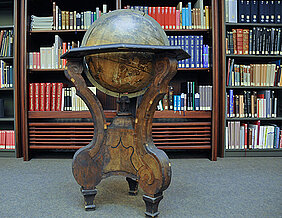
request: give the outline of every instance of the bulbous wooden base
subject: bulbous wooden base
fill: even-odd
[[[158,215],[158,205],[162,198],[162,193],[169,186],[171,179],[171,166],[168,157],[163,151],[156,148],[153,142],[152,135],[152,120],[157,104],[167,91],[168,83],[175,74],[177,69],[177,60],[168,58],[161,58],[154,61],[155,78],[143,96],[134,116],[126,110],[125,104],[108,127],[102,107],[97,97],[88,89],[85,81],[82,76],[83,68],[80,60],[68,61],[67,68],[65,72],[66,77],[76,86],[77,93],[86,103],[91,113],[94,124],[94,134],[93,139],[90,144],[78,150],[73,157],[73,175],[77,182],[82,187],[82,192],[84,196],[86,210],[91,210],[95,209],[94,198],[97,192],[95,188],[100,182],[103,179],[113,175],[122,175],[126,177],[129,184],[129,194],[136,195],[138,190],[138,185],[142,188],[145,193],[143,198],[146,205],[146,216],[155,217]],[[124,104],[128,102],[126,98],[120,103]]]

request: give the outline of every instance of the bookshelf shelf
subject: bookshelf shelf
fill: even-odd
[[[260,59],[269,58],[274,58],[281,59],[282,57],[282,55],[226,55],[226,57],[231,58],[256,58]]]
[[[41,118],[61,118],[59,119],[68,118],[91,118],[91,115],[89,111],[29,111],[28,114],[28,118],[30,119]],[[183,112],[182,113],[182,114],[178,113],[174,113],[174,111],[168,111],[156,111],[154,117],[155,118],[190,118],[192,119],[197,118],[210,119],[211,117],[211,112],[209,111],[185,111],[185,116]],[[116,114],[116,110],[108,111],[110,110],[105,110],[105,114],[106,118],[114,118]]]
[[[212,69],[208,68],[178,68],[178,71],[208,71],[208,72]]]
[[[0,88],[0,91],[13,91],[15,89],[13,88]]]
[[[14,27],[14,25],[5,25],[1,26],[0,24],[0,29],[13,29]]]
[[[11,122],[12,122],[16,119],[12,118],[0,118],[0,122],[8,121]]]
[[[281,157],[282,155],[282,149],[250,149],[246,150],[240,149],[229,149],[225,151],[225,156],[228,157],[264,157]]]
[[[282,121],[282,117],[278,117],[274,118],[226,118],[227,121],[255,121],[259,120],[268,121]]]
[[[232,27],[236,26],[241,27],[239,26],[250,27],[257,27],[255,26],[262,27],[282,27],[282,24],[268,23],[227,23],[224,25],[228,26],[232,26]]]
[[[254,89],[256,90],[263,89],[261,90],[268,89],[272,90],[277,89],[282,89],[282,87],[266,86],[227,86],[226,89]]]
[[[28,32],[31,34],[46,33],[55,33],[53,34],[60,33],[70,33],[72,34],[78,32],[84,33],[88,30],[82,29],[78,29],[80,30],[33,30]]]
[[[64,72],[65,69],[28,69],[28,72]]]
[[[71,33],[80,32],[84,32],[88,31],[84,29],[81,29],[77,30],[35,30],[29,31],[30,34],[43,33]],[[169,30],[165,30],[165,32],[179,32],[183,33],[194,32],[209,32],[212,30],[208,29],[171,29]]]
[[[3,61],[9,60],[13,60],[13,57],[0,57],[0,60],[5,60]]]
[[[28,69],[28,72],[62,72],[66,69]],[[178,71],[208,71],[208,72],[212,69],[208,68],[178,68]]]

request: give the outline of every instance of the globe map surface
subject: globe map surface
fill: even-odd
[[[154,77],[154,53],[146,52],[125,52],[121,50],[120,52],[114,52],[90,55],[85,57],[86,74],[91,83],[103,92],[112,96],[121,96],[125,95],[129,97],[134,97],[144,93]],[[108,14],[102,15],[99,19],[95,21],[87,31],[82,42],[82,47],[100,45],[126,43],[130,44],[149,45],[169,45],[168,39],[164,31],[158,23],[154,19],[140,11],[135,11],[126,9],[109,12]]]

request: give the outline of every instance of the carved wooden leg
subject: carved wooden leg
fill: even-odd
[[[96,188],[91,190],[83,189],[83,187],[81,187],[81,191],[84,197],[84,201],[85,209],[86,211],[95,210],[96,208],[95,204],[94,203],[94,199],[97,193],[97,189]]]
[[[157,217],[159,215],[158,208],[159,203],[163,198],[162,192],[160,192],[152,197],[147,195],[143,195],[143,200],[145,201],[146,207],[146,211],[145,213],[146,217]]]
[[[131,177],[126,177],[126,179],[129,185],[129,195],[133,195],[133,196],[137,195],[138,191],[138,181],[130,178]]]

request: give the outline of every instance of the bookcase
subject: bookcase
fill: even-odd
[[[93,127],[89,111],[30,111],[30,84],[41,83],[62,83],[65,89],[71,86],[64,76],[64,69],[37,69],[38,67],[30,67],[30,60],[36,61],[36,55],[42,47],[51,47],[55,41],[55,37],[59,36],[63,42],[75,42],[69,44],[76,46],[80,43],[86,31],[84,28],[74,29],[58,28],[48,30],[36,29],[30,29],[31,20],[37,20],[32,15],[39,17],[50,17],[57,10],[49,0],[39,2],[32,0],[23,0],[21,7],[21,46],[20,51],[22,55],[20,82],[21,80],[21,107],[23,111],[21,115],[21,122],[23,153],[24,160],[29,160],[35,152],[52,150],[61,151],[78,149],[91,141],[93,133]],[[153,126],[153,138],[157,147],[164,150],[190,150],[203,150],[207,151],[211,160],[217,160],[218,147],[219,103],[219,86],[218,82],[219,72],[218,56],[219,52],[219,40],[213,40],[219,38],[218,23],[218,0],[200,1],[192,0],[190,5],[192,11],[195,4],[198,8],[208,6],[213,16],[209,16],[211,28],[201,28],[200,8],[193,11],[193,24],[198,16],[197,28],[183,28],[175,29],[168,27],[165,31],[170,38],[178,38],[178,36],[194,36],[203,38],[203,43],[209,47],[209,66],[188,67],[183,63],[179,69],[177,74],[173,79],[170,85],[173,89],[173,94],[178,95],[187,91],[187,82],[194,82],[194,91],[190,101],[195,104],[194,94],[199,91],[198,86],[208,86],[212,87],[210,99],[211,100],[210,111],[205,108],[187,110],[183,111],[165,110],[156,111]],[[68,13],[70,17],[68,25],[74,24],[71,17],[80,12],[78,23],[82,21],[81,11],[95,11],[98,6],[103,13],[103,4],[107,4],[107,11],[111,10],[136,7],[135,9],[145,8],[149,9],[153,7],[169,7],[177,9],[178,1],[164,1],[160,2],[154,1],[148,2],[146,6],[142,1],[97,1],[93,2],[85,1],[75,4],[61,0],[54,2],[63,13]],[[103,106],[106,117],[109,121],[116,115],[116,99],[105,95],[100,90],[95,91]],[[95,14],[83,14],[83,19],[95,19],[99,10]],[[182,7],[186,9],[190,6],[183,3]]]
[[[221,104],[220,110],[222,115],[220,118],[221,134],[220,142],[222,146],[221,156],[281,156],[281,124],[282,120],[281,105],[282,100],[281,68],[282,53],[281,46],[281,32],[282,28],[281,17],[281,1],[254,1],[226,0],[221,2],[220,7],[220,29],[223,34],[220,39],[221,43],[220,56],[222,60],[220,80]]]
[[[1,76],[0,93],[0,156],[15,156],[19,157],[21,152],[21,148],[19,145],[19,133],[18,129],[19,125],[18,90],[18,66],[19,62],[18,55],[18,30],[17,32],[18,24],[18,1],[6,0],[8,1],[1,1],[0,4],[0,69]]]

